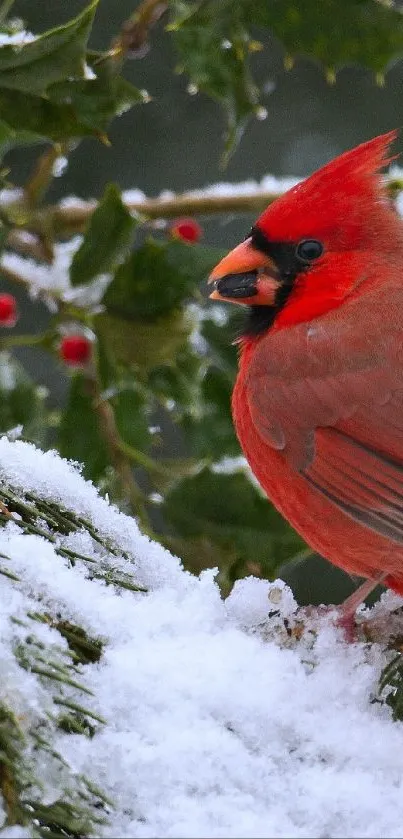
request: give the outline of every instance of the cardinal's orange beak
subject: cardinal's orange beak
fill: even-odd
[[[213,270],[207,282],[216,284],[210,296],[211,299],[249,305],[274,305],[277,291],[281,283],[278,272],[270,257],[253,246],[251,238],[248,238],[223,258]]]

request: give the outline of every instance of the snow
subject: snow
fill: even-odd
[[[225,456],[220,460],[212,464],[211,468],[214,473],[219,474],[233,474],[239,471],[245,472],[250,482],[253,483],[257,490],[262,493],[261,487],[250,467],[248,462],[244,456],[240,455],[236,457]]]
[[[281,194],[297,184],[302,178],[290,177],[277,178],[271,175],[265,175],[259,180],[249,179],[245,181],[235,183],[221,182],[206,186],[200,189],[190,190],[180,194],[181,199],[185,198],[226,197],[245,195],[255,195],[268,192],[275,194]],[[127,205],[140,204],[145,202],[149,199],[142,190],[134,187],[122,191],[122,199]],[[82,208],[86,206],[86,202],[76,196],[71,196],[60,201],[60,206],[67,209]],[[174,191],[165,189],[158,194],[158,201],[171,201],[178,197]]]
[[[68,158],[63,155],[59,155],[56,159],[53,165],[52,169],[52,173],[53,177],[57,178],[63,176],[67,170],[68,164]]]
[[[21,276],[26,280],[29,293],[33,300],[40,296],[49,304],[54,307],[55,300],[59,299],[89,308],[97,306],[102,297],[111,278],[109,274],[101,274],[85,285],[73,287],[70,281],[69,272],[72,259],[82,242],[82,237],[77,235],[67,242],[57,243],[54,248],[54,259],[50,265],[40,264],[31,259],[20,256],[7,250],[1,257],[0,266]]]
[[[18,188],[10,188],[12,187],[0,190],[0,205],[5,206],[24,200],[24,193],[22,189]]]
[[[125,203],[129,204],[134,203],[140,203],[146,200],[146,196],[144,192],[136,188],[128,189],[122,192],[122,199]]]
[[[29,32],[30,31],[21,30],[14,33],[10,33],[0,32],[0,47],[8,45],[19,47],[36,40],[36,36]]]
[[[403,818],[403,726],[392,721],[388,706],[371,702],[388,656],[379,643],[346,643],[329,610],[320,617],[299,611],[290,590],[280,579],[272,583],[250,577],[237,582],[226,601],[222,601],[212,569],[196,577],[184,571],[178,559],[140,533],[135,522],[99,497],[94,486],[84,481],[77,467],[52,452],[42,453],[31,444],[0,438],[0,478],[20,493],[32,491],[86,517],[99,532],[133,559],[103,553],[102,562],[131,570],[148,593],[121,591],[90,577],[84,562],[71,567],[55,550],[56,545],[37,535],[23,533],[13,519],[0,531],[0,565],[19,577],[20,583],[3,576],[0,588],[0,640],[2,667],[0,701],[10,701],[26,733],[38,721],[49,727],[53,747],[63,755],[68,767],[59,773],[51,762],[37,763],[45,800],[50,802],[84,773],[112,799],[107,825],[98,827],[96,835],[130,837],[391,837],[400,835]],[[38,611],[55,614],[84,628],[91,637],[101,638],[105,646],[99,663],[84,665],[78,679],[94,696],[85,698],[86,705],[107,721],[96,725],[94,737],[64,733],[51,724],[55,714],[54,685],[19,666],[13,651],[28,630],[55,653],[65,643],[54,629],[26,616]],[[85,530],[60,537],[60,544],[69,545],[100,562],[100,548]],[[402,601],[387,594],[373,612],[379,616]],[[83,705],[83,694],[74,687],[61,686],[64,697]],[[1,839],[23,835],[8,826],[0,831]],[[29,630],[9,619],[23,619]]]
[[[217,196],[226,197],[242,195],[254,195],[256,194],[270,192],[276,195],[280,195],[297,184],[302,178],[285,177],[280,178],[270,175],[265,175],[259,181],[252,179],[237,183],[221,182],[207,186],[202,189],[190,191],[184,194],[189,197],[213,197]]]

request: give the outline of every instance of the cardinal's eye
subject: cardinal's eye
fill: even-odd
[[[317,240],[310,240],[306,239],[308,240],[303,240],[297,245],[296,250],[296,257],[303,262],[308,263],[315,260],[321,256],[324,250],[323,246],[321,242]]]

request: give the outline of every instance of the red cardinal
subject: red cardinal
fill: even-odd
[[[240,366],[231,404],[238,437],[250,466],[272,502],[314,550],[352,574],[368,579],[345,603],[345,617],[351,616],[360,602],[380,582],[403,594],[403,225],[386,193],[379,170],[393,159],[385,156],[397,132],[390,132],[341,155],[275,201],[261,214],[246,240],[227,255],[214,270],[209,281],[215,282],[214,298],[247,305],[249,311],[240,344]]]

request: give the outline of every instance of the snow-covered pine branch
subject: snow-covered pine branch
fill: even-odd
[[[135,522],[102,499],[76,468],[52,452],[42,453],[31,444],[0,439],[1,500],[0,561],[0,649],[2,676],[0,683],[0,786],[2,793],[2,839],[19,836],[230,837],[285,836],[398,836],[403,817],[403,728],[392,721],[389,707],[376,699],[378,677],[391,656],[377,643],[346,644],[328,615],[314,621],[298,609],[290,591],[280,580],[273,583],[251,578],[237,582],[230,597],[223,602],[211,570],[196,578],[183,570],[178,560],[139,533]],[[389,593],[377,609],[378,615],[402,602]]]

